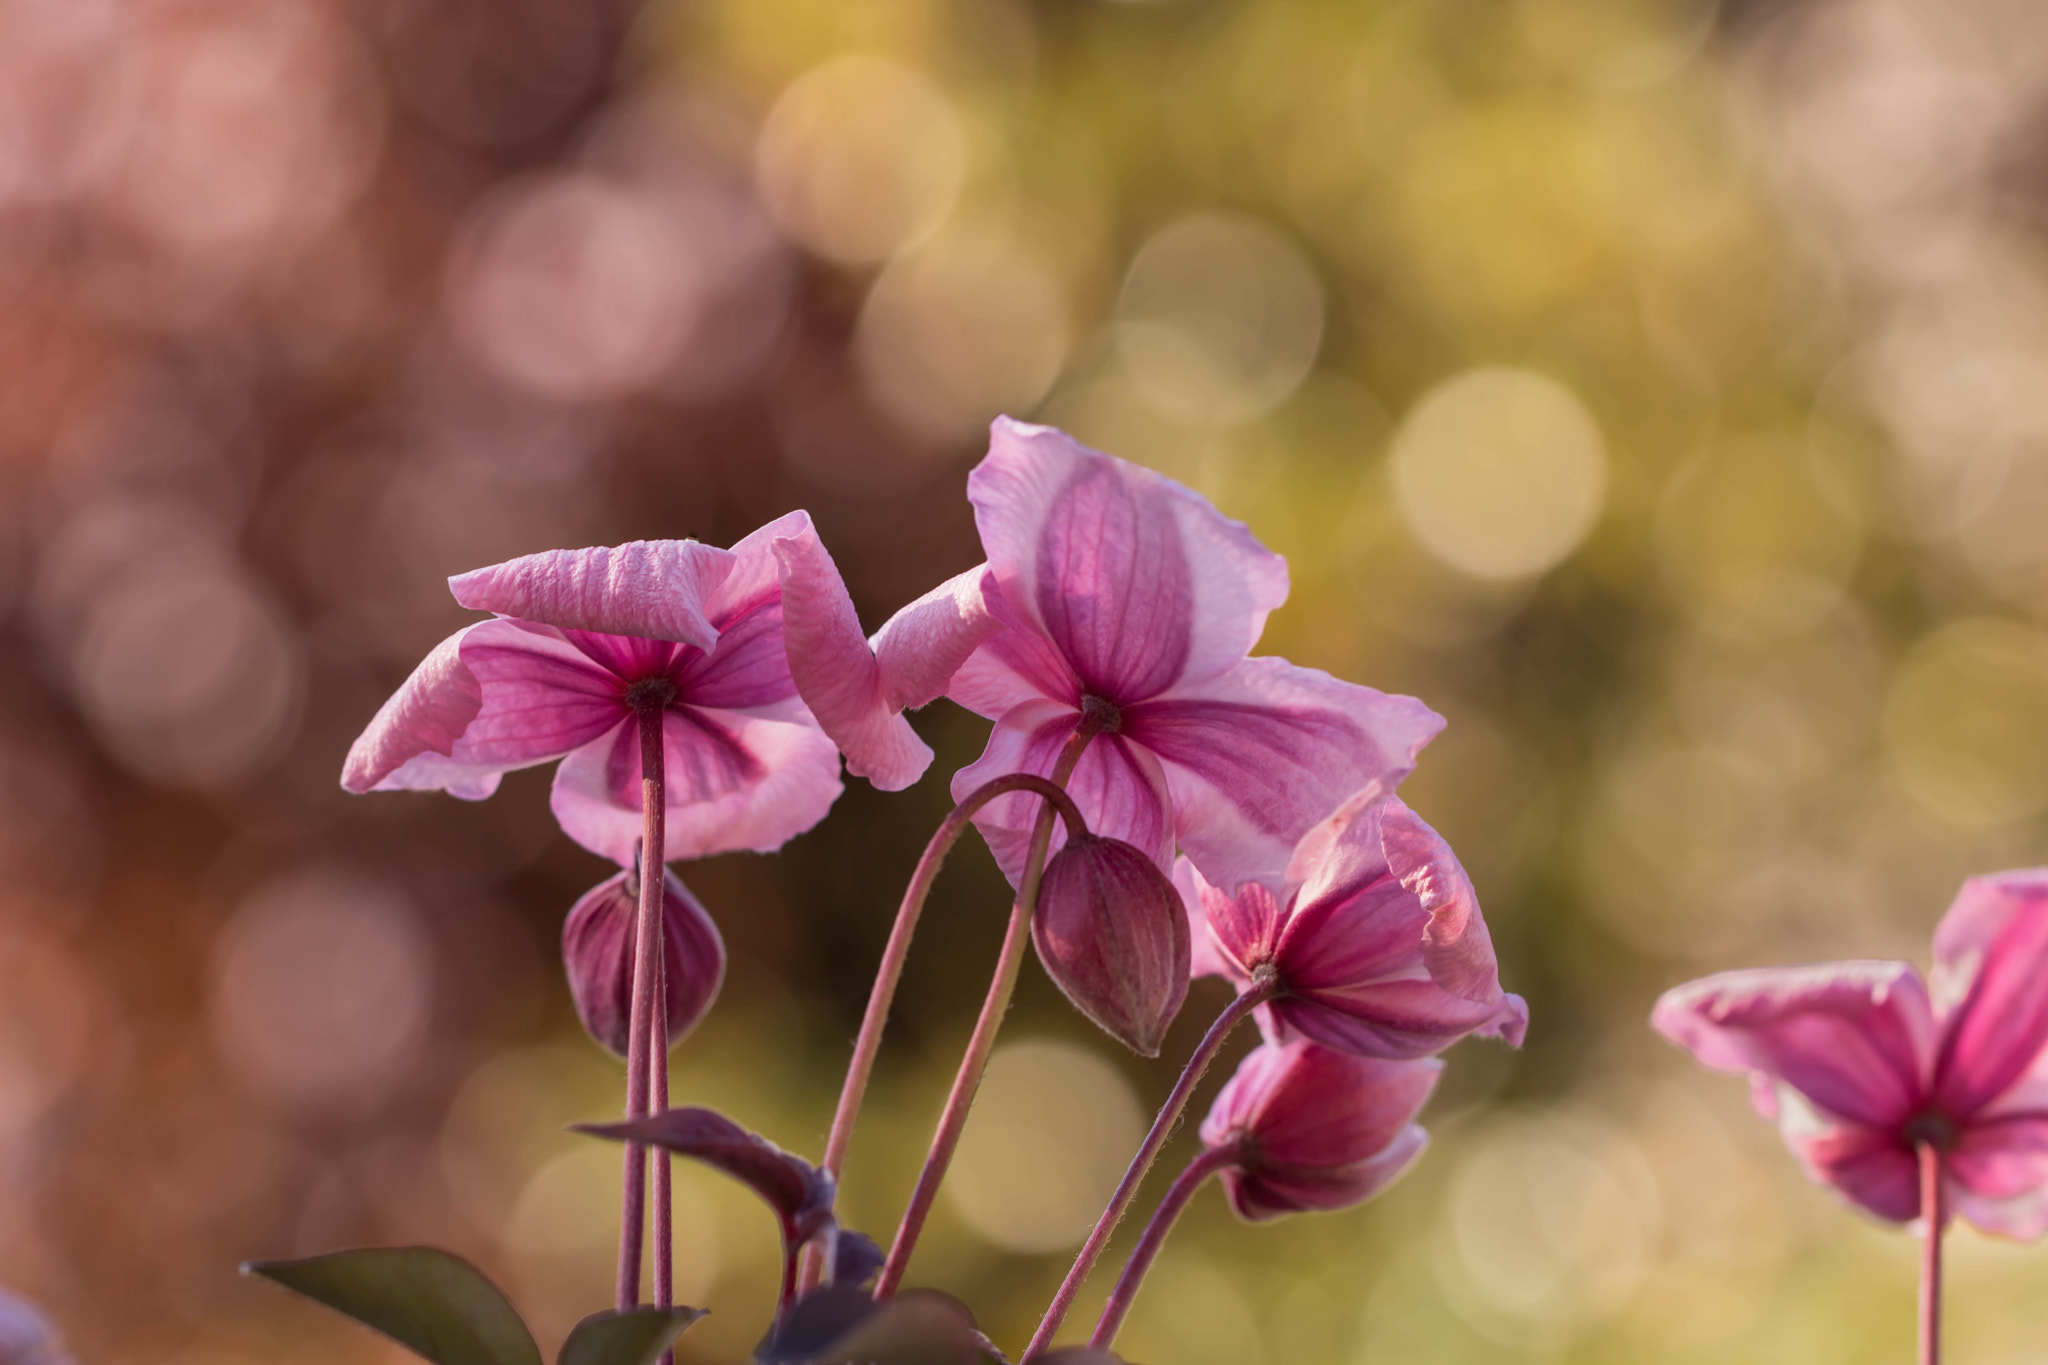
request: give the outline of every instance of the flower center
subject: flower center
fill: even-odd
[[[1960,1130],[1955,1121],[1940,1112],[1929,1110],[1917,1114],[1908,1119],[1901,1131],[1901,1137],[1909,1147],[1917,1148],[1924,1144],[1932,1147],[1939,1152],[1946,1152],[1955,1145],[1960,1136]]]
[[[637,711],[664,709],[676,699],[677,689],[673,680],[666,676],[658,675],[637,680],[626,687],[625,698],[628,705]]]
[[[1097,694],[1083,694],[1080,705],[1081,723],[1091,734],[1115,734],[1120,732],[1123,723],[1122,712],[1117,704]]]

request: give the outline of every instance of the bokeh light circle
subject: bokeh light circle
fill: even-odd
[[[1570,554],[1588,534],[1602,509],[1606,485],[1607,450],[1597,423],[1576,395],[1552,379],[1521,369],[1483,368],[1458,375],[1429,392],[1408,416],[1395,438],[1391,460],[1396,504],[1410,532],[1434,557],[1470,575],[1486,579],[1516,579],[1544,572]]]
[[[1998,824],[2026,818],[2048,807],[2048,638],[2026,625],[1989,619],[1964,619],[1944,625],[1918,642],[1892,675],[1882,725],[1892,777],[1915,801],[1943,819],[1965,826]]]
[[[801,76],[782,93],[762,127],[757,146],[757,174],[769,211],[786,231],[817,254],[848,264],[877,263],[929,237],[950,214],[967,170],[966,138],[952,101],[924,73],[895,61],[866,54],[835,58]]]
[[[953,1208],[976,1233],[998,1247],[1015,1252],[1051,1252],[1079,1245],[1103,1208],[1144,1132],[1146,1123],[1128,1084],[1117,1070],[1097,1054],[1069,1043],[1038,1039],[1004,1046],[992,1055],[976,1102],[975,1122],[964,1133],[945,1188]]]
[[[1298,246],[1274,228],[1247,217],[1200,212],[1174,222],[1151,237],[1133,258],[1117,301],[1117,345],[1124,366],[1144,396],[1170,415],[1201,422],[1238,423],[1270,411],[1295,391],[1309,374],[1321,344],[1325,319],[1324,293],[1315,269]]]

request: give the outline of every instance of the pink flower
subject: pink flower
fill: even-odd
[[[1226,894],[1183,858],[1175,874],[1194,922],[1192,963],[1195,974],[1221,974],[1246,990],[1255,980],[1269,981],[1275,994],[1261,1009],[1261,1021],[1273,1038],[1306,1037],[1352,1054],[1404,1059],[1436,1053],[1467,1034],[1500,1037],[1519,1047],[1527,1027],[1527,1007],[1520,997],[1502,992],[1492,945],[1470,880],[1444,840],[1399,800],[1370,790],[1359,794],[1303,837],[1278,884],[1250,880]]]
[[[997,723],[983,756],[952,780],[956,800],[996,776],[1020,771],[1046,775],[1085,714],[1101,727],[1068,784],[1096,834],[1132,842],[1167,867],[1176,841],[1208,875],[1232,883],[1279,864],[1308,827],[1369,783],[1396,784],[1443,721],[1415,699],[1385,694],[1271,657],[1246,657],[1289,588],[1285,562],[1197,494],[1155,473],[1088,449],[1055,429],[996,420],[988,456],[969,477],[969,491],[988,562],[900,612],[874,637],[886,696],[893,705],[918,705],[941,693]],[[1039,799],[1019,794],[990,803],[976,820],[1012,881],[1019,876]]]
[[[458,603],[499,616],[465,628],[438,645],[379,712],[349,752],[341,784],[349,791],[441,789],[468,800],[487,797],[506,771],[561,759],[550,803],[565,832],[587,848],[629,866],[640,831],[640,767],[634,699],[665,698],[666,857],[691,858],[734,849],[770,850],[819,821],[840,792],[838,751],[843,747],[851,770],[890,790],[910,784],[929,762],[930,752],[883,702],[880,675],[838,574],[804,512],[792,512],[724,550],[689,541],[658,541],[529,555],[450,579]]]
[[[1386,1188],[1417,1159],[1427,1144],[1427,1133],[1414,1122],[1436,1085],[1443,1063],[1434,1059],[1386,1060],[1343,1053],[1303,1040],[1283,1045],[1267,1043],[1248,1054],[1217,1097],[1199,1132],[1206,1149],[1232,1157],[1222,1174],[1229,1200],[1240,1217],[1257,1222],[1294,1212],[1335,1210],[1361,1203]]]
[[[1939,1152],[1943,1203],[1987,1231],[2028,1239],[2048,1230],[2048,914],[2048,868],[1969,879],[1935,931],[1932,991],[1909,963],[1865,961],[1729,972],[1674,988],[1659,999],[1652,1026],[1711,1068],[1750,1075],[1752,1102],[1763,1117],[1773,1119],[1810,1176],[1883,1219],[1906,1223],[1920,1214],[1916,1147],[1929,1143]]]

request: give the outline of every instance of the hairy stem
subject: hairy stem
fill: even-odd
[[[653,1302],[658,1309],[673,1306],[672,1156],[665,1148],[652,1150],[653,1244]],[[657,920],[656,946],[653,961],[655,984],[649,1030],[651,1045],[650,1067],[650,1113],[662,1113],[669,1107],[669,1051],[667,1033],[667,1005],[665,939],[665,874],[663,911]],[[660,1365],[675,1365],[673,1348],[662,1355]]]
[[[1275,992],[1271,981],[1260,979],[1243,991],[1223,1010],[1197,1046],[1116,1189],[1051,1302],[1022,1358],[1029,1363],[1046,1351],[1071,1308],[1072,1303],[1113,1234],[1151,1166],[1178,1123],[1191,1096],[1227,1037],[1242,1020]]]
[[[665,813],[662,724],[665,705],[650,701],[635,706],[641,744],[643,824],[627,1064],[627,1120],[641,1119],[649,1114],[651,1055],[665,883],[664,845]],[[641,1259],[646,1216],[647,1150],[643,1143],[625,1143],[621,1231],[615,1301],[620,1312],[638,1306]]]
[[[1917,1146],[1922,1216],[1925,1225],[1919,1300],[1919,1319],[1918,1328],[1920,1365],[1939,1365],[1940,1351],[1942,1201],[1941,1194],[1941,1165],[1939,1149],[1932,1142],[1922,1142]]]
[[[1150,1267],[1178,1217],[1201,1184],[1213,1173],[1238,1162],[1237,1150],[1227,1146],[1205,1151],[1190,1162],[1169,1188],[1156,1209],[1108,1299],[1088,1344],[1094,1349],[1107,1350],[1113,1342]]]
[[[1038,816],[1020,883],[991,984],[956,1076],[921,1172],[876,1284],[874,1296],[878,1301],[890,1297],[901,1283],[908,1262],[951,1161],[1019,975],[1049,846],[1056,808],[1049,800]],[[1099,726],[1085,711],[1083,720],[1060,753],[1049,781],[1062,789]]]
[[[884,1030],[915,930],[932,886],[949,853],[970,824],[972,816],[997,796],[1027,790],[1045,797],[1066,827],[1069,837],[1086,832],[1086,824],[1070,797],[1055,782],[1030,774],[1011,774],[989,781],[956,805],[932,836],[906,888],[869,997],[828,1138],[822,1167],[837,1181],[847,1155]],[[817,1285],[830,1265],[822,1251],[814,1246],[806,1250],[801,1286],[806,1293]]]

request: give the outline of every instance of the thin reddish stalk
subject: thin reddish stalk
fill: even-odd
[[[1939,1365],[1940,1351],[1942,1201],[1940,1153],[1935,1143],[1921,1142],[1917,1148],[1919,1170],[1922,1218],[1925,1225],[1920,1288],[1918,1333],[1920,1365]]]
[[[1056,807],[1049,800],[1039,814],[991,984],[951,1089],[918,1180],[876,1282],[874,1296],[878,1301],[892,1296],[902,1280],[908,1262],[954,1154],[1019,975],[1050,842]],[[1062,789],[1090,740],[1098,730],[1087,713],[1061,752],[1049,781]]]
[[[1052,781],[1029,774],[1009,774],[984,784],[955,806],[931,838],[907,886],[880,963],[839,1098],[822,1165],[836,1181],[844,1165],[889,1014],[919,919],[933,884],[951,850],[968,827],[973,815],[994,798],[1017,791],[1033,791],[1046,798],[1067,828],[1069,837],[1086,832],[1086,824],[1070,797]],[[826,1261],[822,1253],[808,1249],[800,1286],[807,1293],[824,1277]]]
[[[672,1156],[666,1149],[652,1150],[653,1226],[653,1303],[658,1309],[673,1307]],[[651,1047],[650,1066],[650,1113],[663,1113],[669,1106],[669,1055],[666,1010],[667,1005],[665,940],[665,871],[663,911],[657,919],[656,947],[653,961],[655,984],[649,1030]],[[664,1353],[658,1365],[674,1365],[673,1349]]]
[[[1093,1348],[1106,1351],[1114,1340],[1149,1269],[1176,1220],[1198,1188],[1210,1175],[1237,1162],[1237,1153],[1230,1146],[1205,1151],[1188,1164],[1163,1196],[1109,1297],[1088,1344]]]
[[[643,823],[639,906],[637,915],[627,1062],[627,1120],[648,1116],[651,1043],[665,878],[664,863],[665,797],[662,729],[665,701],[635,701],[641,743]],[[621,1232],[615,1299],[617,1309],[624,1312],[638,1306],[642,1246],[646,1220],[647,1149],[643,1144],[628,1141],[625,1145]]]
[[[1220,1014],[1191,1055],[1178,1080],[1053,1299],[1021,1359],[1029,1363],[1048,1349],[1080,1290],[1159,1153],[1179,1121],[1193,1093],[1227,1037],[1242,1020],[1274,993],[1271,981],[1259,981],[1237,996]]]

